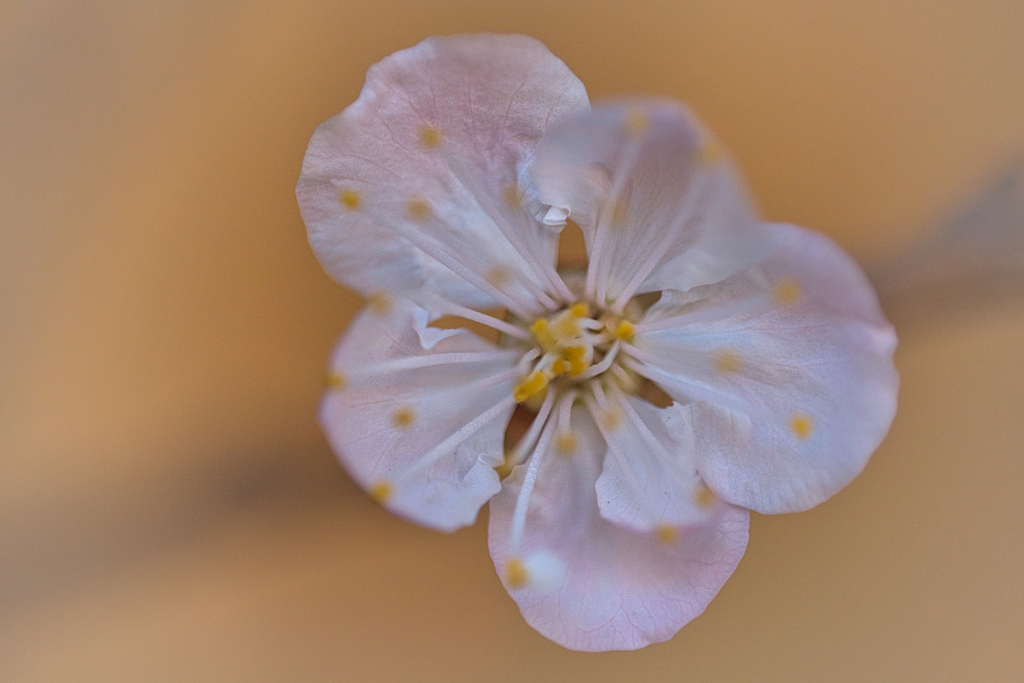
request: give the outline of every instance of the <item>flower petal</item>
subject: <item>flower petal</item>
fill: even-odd
[[[590,257],[586,291],[601,301],[623,305],[633,294],[672,288],[683,290],[721,280],[766,254],[764,236],[760,233],[748,198],[733,167],[715,141],[688,110],[673,102],[635,100],[602,105],[551,128],[537,150],[537,159],[529,168],[543,202],[566,209],[584,231]]]
[[[511,384],[518,377],[517,352],[497,350],[467,331],[427,328],[427,311],[407,301],[394,299],[385,306],[378,302],[360,314],[338,346],[331,361],[332,373],[319,418],[331,444],[356,481],[390,510],[422,524],[447,531],[473,523],[480,506],[501,488],[494,467],[503,463],[503,434],[514,407]]]
[[[525,524],[522,545],[514,555],[509,542],[515,504],[528,466],[517,466],[490,505],[489,543],[491,554],[502,580],[530,625],[545,636],[570,649],[588,651],[635,649],[670,638],[684,625],[701,613],[734,570],[747,545],[748,511],[727,505],[709,526],[679,530],[674,536],[633,534],[601,517],[594,486],[601,469],[602,438],[584,409],[574,409],[572,422],[580,447],[571,457],[559,454],[554,444],[540,467]]]
[[[706,524],[711,520],[720,504],[698,475],[693,433],[688,410],[677,404],[661,410],[645,400],[615,392],[603,407],[591,398],[587,405],[608,446],[602,472],[595,485],[601,514],[607,520],[639,533],[655,532],[670,533],[673,528]]]
[[[713,491],[728,501],[766,514],[808,509],[832,496],[859,474],[887,432],[895,413],[898,378],[892,361],[897,337],[880,310],[871,286],[856,263],[828,238],[792,225],[768,225],[776,247],[772,257],[725,282],[687,293],[666,292],[636,328],[635,347],[624,346],[624,352],[634,357],[633,368],[654,381],[677,401],[696,401],[691,407],[699,472]]]
[[[589,105],[584,87],[569,69],[539,42],[524,36],[479,35],[427,39],[418,45],[391,55],[370,69],[359,100],[319,127],[311,139],[296,192],[313,248],[330,276],[366,294],[386,289],[425,304],[425,294],[441,293],[456,304],[533,310],[555,288],[553,281],[557,234],[530,215],[523,203],[526,190],[519,178],[546,126]]]

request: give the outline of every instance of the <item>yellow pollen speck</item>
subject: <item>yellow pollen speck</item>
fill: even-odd
[[[514,557],[507,561],[505,569],[506,580],[509,586],[514,589],[518,589],[526,586],[529,580],[529,572],[521,560]]]
[[[536,370],[519,382],[513,389],[513,396],[517,402],[521,403],[529,398],[545,389],[550,379],[548,374],[540,370]]]
[[[441,132],[435,127],[429,125],[425,125],[420,129],[419,140],[422,146],[429,149],[434,149],[440,147],[442,140]]]
[[[407,202],[406,208],[408,217],[412,220],[418,222],[423,222],[429,219],[432,214],[432,210],[429,204],[424,199],[412,199]]]
[[[702,142],[696,153],[696,159],[698,163],[706,165],[715,163],[723,157],[725,153],[723,148],[714,136],[707,136]]]
[[[573,376],[580,374],[586,370],[590,365],[585,358],[586,349],[581,346],[575,346],[564,349],[562,354],[563,358],[569,365],[569,374]]]
[[[713,359],[713,363],[716,370],[721,373],[726,374],[738,372],[742,367],[743,363],[742,359],[738,353],[730,349],[720,349],[715,352]]]
[[[347,379],[344,374],[339,371],[335,371],[328,374],[325,380],[325,385],[328,390],[337,391],[344,389],[347,384]]]
[[[803,293],[799,282],[792,278],[785,278],[780,280],[775,284],[774,293],[776,300],[780,303],[787,306],[797,303],[802,297]]]
[[[626,320],[621,320],[615,328],[614,333],[616,338],[626,342],[632,342],[635,332],[635,328],[633,324]]]
[[[662,524],[656,527],[655,533],[659,542],[666,545],[671,545],[675,543],[679,540],[679,533],[678,529],[670,525]]]
[[[390,482],[386,480],[380,480],[372,485],[368,491],[369,497],[375,502],[379,504],[383,504],[389,500],[393,494],[394,490]]]
[[[606,429],[610,431],[616,429],[621,424],[622,418],[621,412],[613,408],[609,408],[601,413],[600,417],[601,425]]]
[[[633,107],[627,112],[623,121],[623,127],[627,134],[634,136],[640,135],[646,132],[650,127],[650,119],[647,113],[642,109],[638,107]]]
[[[404,406],[397,409],[391,415],[392,423],[396,428],[403,429],[411,427],[415,421],[415,414],[412,408],[408,406]]]
[[[361,196],[357,191],[350,189],[344,189],[339,193],[338,198],[340,204],[350,210],[358,209],[361,203]]]
[[[570,310],[572,316],[576,318],[586,318],[589,314],[589,308],[588,304],[584,302],[580,302],[572,306]]]
[[[790,426],[793,432],[799,440],[803,441],[809,438],[814,428],[813,420],[808,414],[795,414],[790,421]]]
[[[694,493],[694,501],[697,506],[701,508],[708,508],[714,503],[716,499],[715,495],[703,481],[700,481]]]
[[[571,455],[576,451],[578,444],[576,435],[571,431],[560,431],[556,434],[555,441],[556,451],[562,455]]]
[[[565,360],[561,359],[557,359],[552,363],[551,370],[553,374],[558,375],[563,375],[569,371],[569,365]]]
[[[510,283],[512,279],[512,274],[508,268],[500,264],[494,266],[486,273],[485,278],[490,284],[498,288],[504,287]]]
[[[370,295],[367,302],[368,306],[372,313],[379,316],[388,315],[393,309],[393,300],[386,292],[377,292]]]
[[[522,209],[525,197],[516,184],[510,184],[505,186],[502,192],[502,196],[508,208],[515,210]]]

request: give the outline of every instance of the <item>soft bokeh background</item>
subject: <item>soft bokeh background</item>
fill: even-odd
[[[314,421],[325,357],[361,301],[325,277],[306,244],[292,189],[313,127],[355,99],[368,65],[429,35],[486,30],[532,33],[568,63],[596,96],[640,92],[689,100],[739,158],[766,217],[809,225],[830,234],[891,284],[906,247],[966,215],[962,207],[991,196],[1024,144],[1024,4],[1016,0],[776,0],[768,1],[533,0],[505,3],[458,0],[134,1],[6,0],[0,4],[0,681],[668,681],[995,681],[1024,679],[1024,419],[1024,297],[981,295],[950,308],[959,285],[916,299],[892,284],[888,300],[900,302],[902,407],[891,434],[861,478],[836,498],[806,514],[753,519],[748,555],[708,611],[671,641],[636,653],[585,655],[564,651],[528,629],[494,574],[486,549],[484,524],[447,536],[412,527],[369,503],[337,467]]]

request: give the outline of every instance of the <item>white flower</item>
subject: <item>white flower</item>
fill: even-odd
[[[668,638],[703,610],[738,564],[746,545],[749,509],[770,514],[808,509],[831,496],[857,476],[886,433],[894,414],[897,378],[892,362],[896,339],[859,267],[827,238],[794,226],[759,223],[722,149],[684,108],[672,102],[636,100],[590,108],[584,86],[545,46],[527,37],[482,35],[429,39],[370,68],[360,99],[316,130],[296,190],[313,248],[331,276],[368,296],[370,302],[338,345],[320,417],[330,442],[355,479],[388,509],[419,523],[446,531],[473,523],[481,506],[490,500],[490,550],[503,582],[533,628],[566,647],[582,650],[633,649]],[[558,237],[567,217],[581,225],[590,259],[585,274],[556,271]],[[452,315],[489,325],[502,335],[497,347],[464,330],[437,330],[430,322]],[[515,405],[530,406],[537,416],[517,444],[502,445]],[[653,382],[673,400],[660,408],[642,397]]]

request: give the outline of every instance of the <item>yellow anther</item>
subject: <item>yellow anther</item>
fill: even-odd
[[[403,406],[396,409],[391,415],[392,423],[396,428],[402,429],[406,429],[412,426],[415,422],[416,417],[413,409],[409,406]]]
[[[798,303],[803,296],[803,292],[799,282],[792,278],[783,278],[775,283],[774,292],[775,297],[778,302],[784,305],[792,305]]]
[[[361,197],[359,193],[352,189],[344,189],[339,193],[338,198],[340,204],[350,210],[358,209],[361,203]]]
[[[520,559],[513,557],[508,560],[506,564],[505,571],[506,580],[509,586],[514,589],[518,589],[526,586],[530,578],[528,569]]]
[[[638,107],[632,107],[626,114],[623,123],[623,127],[628,134],[634,136],[644,134],[650,127],[650,119],[647,113],[642,109]]]
[[[522,403],[532,396],[539,393],[545,389],[550,380],[550,375],[542,370],[536,370],[519,382],[513,389],[513,397],[518,403]]]
[[[552,363],[551,370],[553,374],[557,376],[565,374],[569,371],[569,365],[565,360],[561,359],[557,359]]]
[[[414,198],[408,201],[406,207],[408,217],[415,222],[423,222],[429,219],[432,214],[432,210],[429,204],[423,199]]]
[[[328,390],[337,391],[344,389],[347,384],[347,379],[344,374],[339,371],[329,372],[325,380],[325,385]]]
[[[504,452],[503,463],[494,468],[502,481],[511,474],[514,464],[512,461],[512,457],[513,453],[506,449]]]
[[[622,412],[614,408],[609,408],[601,412],[599,419],[601,424],[606,430],[611,431],[617,429],[622,422]]]
[[[531,326],[531,330],[538,343],[545,352],[550,352],[556,348],[557,342],[550,332],[548,320],[539,317]]]
[[[440,132],[435,126],[425,125],[420,129],[419,140],[422,146],[429,149],[434,149],[439,147],[442,142],[442,137]]]
[[[698,484],[693,496],[695,504],[700,508],[708,508],[715,502],[716,496],[704,482],[700,481]]]
[[[621,320],[615,327],[614,334],[617,339],[627,342],[632,342],[635,332],[635,326],[630,322],[626,320]]]
[[[793,432],[798,439],[802,441],[810,437],[814,428],[814,424],[811,416],[804,414],[796,414],[791,417],[790,426]]]
[[[584,302],[580,302],[572,306],[570,310],[571,315],[576,318],[585,318],[589,316],[589,308],[588,304]]]
[[[563,349],[562,357],[569,365],[569,373],[572,377],[585,371],[590,365],[585,358],[586,350],[583,346],[574,346]]]
[[[675,544],[679,539],[680,534],[677,528],[667,524],[661,524],[656,527],[655,532],[657,538],[660,543],[667,545]]]
[[[368,491],[369,498],[379,504],[383,504],[391,498],[394,492],[392,484],[386,480],[379,480],[370,487]]]
[[[377,292],[369,295],[367,302],[370,311],[376,315],[381,316],[387,315],[391,313],[394,307],[394,303],[390,295],[384,292]]]
[[[705,165],[713,164],[722,158],[725,153],[724,149],[715,137],[708,135],[702,142],[696,152],[695,156],[698,163]]]
[[[578,446],[578,439],[573,431],[558,431],[555,437],[555,443],[556,451],[561,455],[570,455],[574,453]]]
[[[716,370],[721,373],[726,374],[738,372],[742,367],[743,363],[742,359],[738,353],[730,349],[719,349],[714,354],[713,359],[713,363]]]

